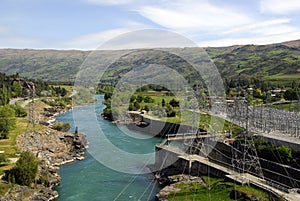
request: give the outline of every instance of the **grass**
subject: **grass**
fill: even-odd
[[[8,139],[6,139],[0,140],[0,150],[5,152],[5,155],[8,157],[16,157],[17,150],[16,145],[16,140],[17,136],[21,133],[24,133],[26,130],[27,125],[27,121],[26,118],[16,118],[16,126],[13,130],[9,132]]]
[[[4,151],[5,156],[8,158],[14,158],[18,157],[16,155],[18,152],[16,145],[16,140],[18,136],[20,133],[24,133],[26,130],[27,125],[27,121],[26,118],[16,118],[16,127],[11,131],[10,132],[7,139],[0,140],[0,150],[3,151]],[[10,169],[14,167],[16,165],[13,163],[8,163],[1,166],[0,167],[0,175],[2,175],[5,171]],[[8,184],[0,184],[0,195],[4,195],[11,186]]]
[[[16,118],[16,127],[12,130],[9,132],[8,139],[4,139],[0,140],[0,151],[4,151],[5,156],[8,158],[16,158],[18,153],[18,150],[16,144],[16,140],[19,134],[24,133],[26,132],[27,126],[27,122],[28,124],[27,118]],[[6,170],[7,170],[13,167],[15,165],[13,164],[8,164],[0,166],[0,175]],[[45,127],[41,125],[36,125],[35,129],[38,130],[39,130]]]
[[[194,182],[190,183],[183,183],[175,184],[175,187],[181,189],[181,190],[175,193],[171,193],[168,197],[169,200],[174,201],[194,201],[198,200],[205,201],[233,201],[230,198],[230,194],[232,190],[236,190],[250,196],[258,197],[262,201],[266,201],[270,199],[268,194],[250,186],[243,186],[235,184],[230,182],[226,182],[221,178],[217,178],[209,177],[205,176],[204,178],[206,185],[199,183]]]
[[[270,105],[269,107],[280,109],[281,109],[289,111],[293,111],[295,110],[297,106],[297,102],[292,102],[294,103],[285,103],[274,105]],[[298,112],[300,112],[300,104],[298,107]]]
[[[0,140],[0,151],[4,151],[6,158],[18,158],[17,154],[19,153],[16,144],[16,140],[19,134],[27,132],[26,131],[28,122],[27,118],[16,118],[16,125],[14,129],[9,132],[8,139],[6,139]],[[14,167],[16,163],[8,163],[1,166],[0,167],[0,175],[4,174],[5,171],[10,169]],[[11,186],[9,184],[5,184],[1,183],[0,186],[0,195],[4,195]],[[36,126],[35,124],[35,129],[38,130],[43,129],[45,126],[37,124]],[[32,130],[32,124],[28,129]]]

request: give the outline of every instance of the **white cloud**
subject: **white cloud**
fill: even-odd
[[[261,12],[266,13],[274,13],[281,14],[293,12],[298,11],[300,11],[300,1],[298,0],[262,0],[260,4],[260,6]]]
[[[100,45],[115,37],[128,32],[132,30],[129,29],[121,28],[117,29],[113,29],[99,32],[95,33],[88,34],[80,36],[69,41],[63,44],[64,48],[71,49],[93,50],[97,49],[99,46]]]
[[[249,24],[247,25],[234,28],[228,31],[223,32],[223,34],[228,34],[240,32],[250,31],[254,31],[261,28],[265,28],[271,26],[283,24],[291,22],[289,18],[280,18],[282,19],[269,20],[261,22]]]
[[[153,48],[181,47],[195,47],[198,45],[187,38],[179,34],[169,31],[157,29],[140,29],[136,30],[130,29],[113,29],[100,32],[83,35],[65,43],[61,44],[61,49],[70,49],[93,50],[97,49],[102,50],[117,50],[130,49]]]
[[[214,30],[226,27],[231,27],[238,26],[252,22],[252,19],[243,13],[226,6],[214,5],[210,2],[206,0],[196,1],[188,0],[184,0],[186,1],[168,2],[168,4],[162,4],[154,6],[142,6],[138,11],[140,14],[158,24],[171,29],[180,30],[198,31],[205,30]]]
[[[133,49],[157,48],[186,47],[197,47],[197,44],[193,42],[187,38],[177,33],[170,31],[158,29],[143,29],[145,30],[140,30],[129,32],[125,34],[118,36],[102,46],[101,45],[101,49],[108,50],[112,50]]]
[[[279,25],[275,26],[263,27],[259,29],[253,31],[254,34],[258,34],[263,36],[283,34],[287,33],[288,34],[298,30],[296,27],[294,27],[286,25]]]
[[[287,33],[269,36],[254,37],[234,38],[230,38],[214,40],[202,42],[201,41],[198,45],[202,47],[218,47],[222,46],[241,45],[254,44],[259,45],[270,44],[283,42],[293,40],[298,40],[300,35],[300,31],[299,30],[288,34]]]

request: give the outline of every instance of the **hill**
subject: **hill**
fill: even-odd
[[[225,47],[210,47],[204,48],[219,70],[223,78],[230,79],[235,79],[242,74],[245,77],[254,77],[266,80],[281,82],[293,80],[299,80],[300,76],[300,40],[268,45],[244,45]],[[66,50],[51,50],[9,49],[0,49],[0,71],[9,74],[13,74],[18,73],[22,76],[35,79],[55,82],[74,81],[81,64],[89,56],[90,51]],[[146,58],[149,60],[140,60],[133,65],[131,62],[132,58],[127,59],[122,58],[118,62],[114,64],[107,77],[108,80],[115,80],[123,74],[127,72],[135,66],[151,61],[155,62],[158,57],[153,55],[153,58]],[[178,62],[178,58],[171,60],[167,54],[163,58],[164,62],[168,62],[169,66],[174,66],[177,70],[181,67]],[[185,48],[181,51],[186,51],[190,52],[191,57],[195,59],[199,56],[200,49],[196,48]],[[183,71],[184,76],[194,79],[193,75],[188,71]]]
[[[9,74],[14,74],[18,73],[22,76],[27,77],[33,79],[40,79],[46,81],[73,81],[79,69],[79,67],[90,52],[72,50],[68,51],[62,50],[42,50],[20,49],[0,49],[0,71]]]

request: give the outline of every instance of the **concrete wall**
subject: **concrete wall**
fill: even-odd
[[[300,170],[273,162],[268,160],[260,159],[260,163],[265,177],[278,183],[289,188],[300,188]],[[135,124],[131,124],[127,125],[129,129],[141,132],[154,136],[164,136],[167,134],[183,133],[190,132],[193,128],[189,126],[181,126],[178,124],[164,122],[139,115],[142,117],[142,121],[146,123],[144,127],[142,126],[138,126]],[[228,145],[221,142],[217,142],[213,147],[207,147],[213,149],[208,156],[210,160],[214,162],[229,168],[233,168],[232,165],[232,148]],[[188,166],[184,160],[178,159],[179,153],[174,153],[164,150],[156,153],[156,165],[163,165],[174,164],[171,166],[178,169],[180,173],[187,171],[186,167]],[[192,170],[196,175],[198,170],[202,174],[206,174],[209,172],[214,176],[222,175],[223,173],[218,172],[218,171],[204,165],[193,163]],[[272,139],[271,143],[275,143],[277,145],[285,145],[290,147],[295,148],[292,143],[286,144],[282,144],[287,142],[281,142],[277,140]],[[207,142],[208,146],[215,143],[212,143]]]
[[[289,142],[277,139],[272,138],[265,136],[262,137],[263,136],[259,136],[263,138],[269,142],[275,145],[276,146],[280,146],[282,145],[287,146],[295,150],[296,150],[300,151],[300,147],[299,143],[297,144],[298,143]]]
[[[156,136],[164,137],[167,134],[186,133],[191,132],[196,129],[192,128],[194,127],[183,125],[173,123],[165,122],[140,115],[142,118],[142,122],[145,122],[142,124],[131,123],[127,125],[128,129],[144,133],[149,135]]]
[[[190,170],[189,167],[189,162],[186,160],[177,157],[181,154],[180,153],[170,152],[164,149],[161,149],[157,147],[156,148],[155,164],[156,168],[165,169],[167,168],[171,170],[165,174],[176,174],[184,174],[182,173],[200,176],[201,175],[205,175],[217,177],[223,178],[222,177],[226,178],[225,177],[226,173],[222,171],[199,162],[193,162]]]
[[[287,188],[300,188],[300,170],[295,168],[284,165],[263,159],[260,159],[260,164],[265,178],[268,179],[275,181],[274,183],[280,184],[281,185]],[[223,143],[219,142],[218,142],[215,147],[209,155],[209,159],[214,162],[227,167],[233,168],[231,159],[232,153],[231,147]],[[255,172],[251,172],[254,173],[255,175]]]
[[[272,180],[274,185],[280,185],[284,188],[290,189],[291,188],[300,188],[300,170],[287,166],[270,161],[262,159],[260,159],[260,162],[264,176],[266,180]],[[164,150],[157,149],[156,156],[156,165],[165,168],[172,163],[172,168],[176,168],[179,174],[184,173],[189,173],[189,164],[184,160],[177,157],[181,154],[179,153],[175,153]],[[215,147],[208,156],[209,160],[213,162],[233,170],[232,164],[231,157],[232,154],[231,147],[223,143],[218,142]],[[192,175],[206,175],[210,174],[212,176],[225,177],[225,173],[213,168],[197,162],[193,162],[191,172]],[[237,169],[234,170],[238,171]]]

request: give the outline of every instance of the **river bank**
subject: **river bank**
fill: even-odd
[[[69,108],[52,107],[42,102],[38,101],[33,104],[35,117],[38,117],[35,126],[30,125],[25,133],[19,134],[16,143],[17,147],[20,152],[29,151],[35,154],[39,160],[38,171],[35,184],[29,187],[26,186],[12,185],[5,195],[0,198],[1,201],[24,200],[55,200],[59,195],[53,188],[61,183],[61,178],[58,173],[61,165],[72,162],[76,160],[84,160],[85,151],[87,144],[86,136],[80,133],[62,132],[52,129],[50,122],[54,119],[57,114],[65,112],[69,110]],[[4,183],[6,181],[0,181]]]

